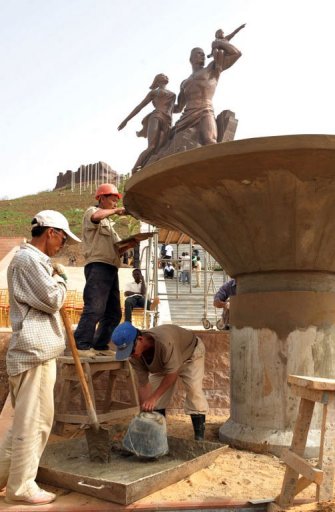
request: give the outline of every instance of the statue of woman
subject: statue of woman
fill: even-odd
[[[170,133],[173,109],[176,97],[174,93],[166,89],[169,80],[167,76],[163,74],[157,74],[150,88],[150,91],[140,104],[131,112],[119,126],[117,130],[121,130],[126,126],[127,122],[137,114],[148,104],[152,101],[155,109],[142,120],[142,129],[137,132],[137,136],[148,137],[148,148],[140,154],[132,170],[132,174],[144,166],[152,155],[156,153],[167,141]]]

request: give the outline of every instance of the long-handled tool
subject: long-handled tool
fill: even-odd
[[[89,426],[85,430],[86,438],[88,446],[89,457],[92,462],[100,462],[107,463],[110,459],[110,443],[109,432],[99,424],[96,412],[93,404],[92,399],[81,363],[72,330],[72,327],[67,314],[66,310],[63,306],[60,311],[63,321],[77,372],[82,389],[86,404],[87,411],[90,422]]]

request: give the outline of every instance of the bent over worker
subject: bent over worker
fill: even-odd
[[[54,412],[53,390],[56,378],[56,359],[65,349],[63,328],[59,311],[65,300],[66,294],[66,279],[56,273],[50,260],[63,246],[67,240],[81,241],[70,231],[68,221],[61,213],[51,210],[46,210],[37,214],[32,221],[31,241],[22,245],[11,261],[7,273],[12,331],[6,359],[10,393],[14,412],[13,424],[0,448],[0,489],[6,486],[5,502],[41,505],[53,502],[57,495],[39,488],[35,480],[41,456],[47,442],[52,427]]]
[[[165,416],[166,409],[175,389],[178,377],[182,380],[186,391],[184,407],[185,413],[191,416],[195,436],[195,440],[204,440],[205,420],[208,409],[208,404],[202,388],[202,383],[204,374],[205,346],[201,339],[191,331],[175,325],[162,325],[143,331],[138,330],[129,322],[124,322],[115,329],[112,336],[112,340],[117,349],[116,360],[124,360],[128,358],[137,375],[139,385],[138,392],[142,411],[157,411]]]
[[[229,325],[229,319],[230,305],[229,298],[236,295],[236,291],[237,287],[235,279],[231,279],[223,284],[216,293],[214,297],[213,303],[214,307],[223,309],[222,317],[224,320],[225,326],[225,330],[229,330],[230,326]]]

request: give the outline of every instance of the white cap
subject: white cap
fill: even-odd
[[[57,211],[51,210],[45,210],[36,214],[33,220],[32,227],[41,226],[54,228],[63,230],[72,240],[78,242],[82,242],[76,235],[71,232],[68,221],[63,214]]]

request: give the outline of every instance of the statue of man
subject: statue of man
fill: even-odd
[[[205,145],[217,143],[217,127],[213,109],[212,101],[218,82],[221,73],[233,65],[241,55],[241,52],[226,40],[222,40],[222,48],[213,48],[213,60],[205,68],[205,52],[200,48],[193,48],[191,52],[190,59],[193,73],[181,83],[177,103],[174,108],[174,112],[178,113],[183,111],[182,115],[175,125],[174,132],[176,134],[188,128],[196,127],[198,131],[197,137],[200,144]]]

